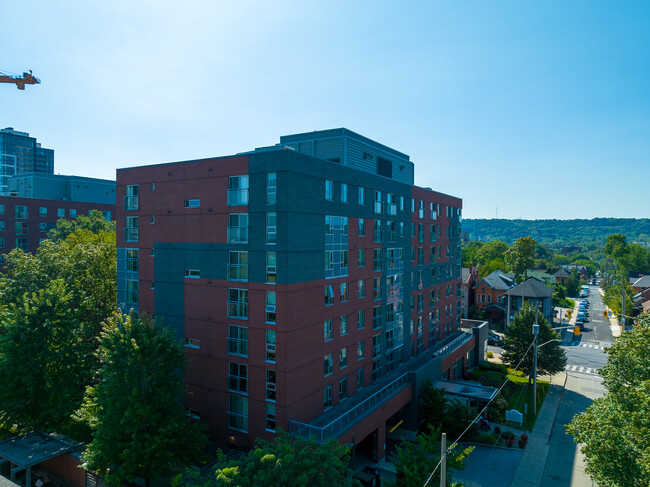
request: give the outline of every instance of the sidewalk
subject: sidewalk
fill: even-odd
[[[538,415],[535,426],[529,436],[529,440],[512,483],[512,487],[540,487],[550,446],[549,441],[554,422],[563,393],[566,382],[566,373],[561,373],[552,377],[552,382]]]

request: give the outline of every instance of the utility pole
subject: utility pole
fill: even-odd
[[[446,433],[442,433],[441,444],[441,464],[440,483],[440,487],[446,487]]]
[[[533,325],[534,345],[534,351],[533,374],[533,416],[536,416],[537,410],[537,398],[536,387],[537,365],[538,349],[537,342],[538,344],[539,326],[537,323],[537,312],[535,322]]]

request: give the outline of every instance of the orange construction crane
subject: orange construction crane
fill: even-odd
[[[26,84],[40,84],[40,80],[32,75],[31,69],[28,73],[26,72],[21,75],[23,76],[14,76],[1,72],[0,73],[0,83],[14,83],[19,90],[24,90]]]

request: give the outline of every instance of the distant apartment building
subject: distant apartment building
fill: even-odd
[[[413,185],[414,166],[407,155],[343,128],[282,137],[279,145],[230,156],[121,169],[117,171],[118,301],[121,309],[154,314],[161,324],[173,327],[184,340],[191,365],[185,375],[187,412],[207,423],[214,442],[250,448],[257,437],[272,440],[278,427],[298,435],[313,435],[320,441],[332,436],[375,458],[383,457],[387,431],[401,420],[417,429],[415,393],[426,379],[461,378],[478,344],[478,333],[461,329],[460,235],[462,201],[458,198]]]
[[[8,191],[8,180],[12,175],[27,173],[32,173],[53,174],[54,170],[54,151],[51,149],[44,148],[38,143],[34,137],[30,137],[28,133],[14,130],[12,126],[0,130],[0,195],[6,195]]]
[[[8,254],[14,247],[33,253],[38,247],[41,241],[47,237],[47,232],[56,226],[57,220],[61,218],[73,219],[80,215],[87,215],[93,209],[101,211],[109,221],[114,217],[115,207],[115,181],[71,176],[32,173],[13,176],[7,179],[8,196],[0,196],[0,254]],[[0,264],[4,264],[5,257],[0,255]]]

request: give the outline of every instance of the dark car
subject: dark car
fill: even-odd
[[[503,339],[500,335],[493,331],[490,331],[488,337],[488,345],[497,346],[501,346],[503,341]]]

